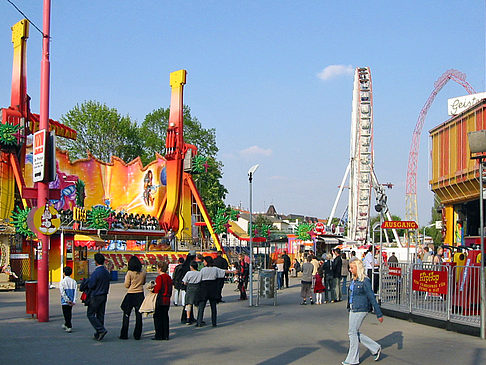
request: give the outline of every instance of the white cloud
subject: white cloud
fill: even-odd
[[[354,71],[354,70],[353,66],[349,65],[330,65],[326,67],[321,71],[321,72],[317,74],[317,77],[325,81],[330,79],[336,77],[343,75],[352,75]]]
[[[255,145],[240,151],[239,152],[240,155],[245,157],[252,156],[257,156],[259,155],[264,156],[268,156],[272,155],[273,151],[270,149],[266,149],[259,147]]]

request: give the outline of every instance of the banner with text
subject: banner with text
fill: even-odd
[[[448,279],[448,275],[447,271],[439,271],[417,270],[413,270],[412,278],[413,280],[412,289],[416,291],[420,291],[437,294],[447,294]]]

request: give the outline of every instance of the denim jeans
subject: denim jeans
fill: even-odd
[[[346,296],[347,294],[347,276],[342,276],[341,279],[342,288],[341,289],[342,296]]]
[[[100,295],[91,297],[90,300],[87,311],[87,317],[95,330],[97,334],[99,334],[106,331],[104,324],[105,309],[107,298],[106,294]]]
[[[355,312],[349,311],[349,326],[348,333],[350,341],[350,345],[348,353],[345,362],[352,364],[359,364],[359,344],[360,342],[366,347],[370,350],[371,354],[376,354],[380,348],[379,344],[370,338],[363,334],[359,332],[360,327],[363,321],[367,314],[367,312]]]
[[[284,274],[283,270],[282,272],[277,272],[277,289],[281,289],[283,286]]]

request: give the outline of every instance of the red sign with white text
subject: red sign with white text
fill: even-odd
[[[417,270],[413,270],[412,279],[412,289],[416,291],[421,291],[436,294],[447,294],[448,275],[447,271],[439,271]]]
[[[416,222],[412,221],[384,221],[381,226],[381,228],[386,229],[418,229],[418,225]]]
[[[400,276],[401,276],[402,272],[402,268],[400,267],[394,267],[390,266],[389,269],[389,275]]]

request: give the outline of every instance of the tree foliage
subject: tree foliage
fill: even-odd
[[[74,160],[87,157],[87,150],[94,156],[102,161],[109,162],[112,156],[116,156],[128,162],[142,154],[142,142],[139,137],[139,130],[137,124],[132,122],[129,116],[121,116],[115,108],[110,108],[104,104],[94,101],[88,101],[77,105],[71,110],[61,117],[61,122],[77,131],[77,140],[61,139],[58,140],[59,147],[68,151],[72,160]]]
[[[431,219],[429,223],[430,224],[434,224],[438,221],[442,221],[442,215],[440,207],[441,204],[437,196],[435,194],[434,205],[431,210]],[[435,228],[435,226],[431,226],[433,227],[427,227],[425,230],[425,234],[431,237],[432,237],[433,241],[436,246],[440,245],[443,241],[442,232],[440,229]]]
[[[89,101],[78,105],[61,117],[61,121],[78,132],[77,140],[60,139],[59,147],[68,151],[72,160],[87,158],[87,150],[95,157],[102,161],[109,162],[112,156],[116,156],[128,162],[139,156],[145,165],[154,160],[156,154],[165,155],[165,144],[170,112],[170,108],[157,108],[147,115],[140,127],[127,116],[121,116],[117,110],[95,101]],[[218,151],[215,129],[204,129],[196,117],[192,116],[189,106],[184,106],[183,110],[184,124],[184,139],[186,143],[195,145],[198,149],[199,162],[205,161],[193,175],[194,180],[211,217],[216,216],[218,209],[225,209],[224,198],[228,192],[221,182],[223,164],[215,158]]]
[[[166,137],[170,112],[170,108],[159,108],[147,114],[140,128],[141,136],[143,140],[144,150],[141,157],[143,162],[146,163],[153,160],[156,152],[165,156],[165,149]],[[214,128],[208,129],[203,128],[201,124],[197,118],[192,116],[190,109],[186,104],[183,108],[184,128],[184,139],[186,143],[195,145],[198,149],[198,154],[210,157],[215,157],[218,151],[216,143],[216,136]]]

